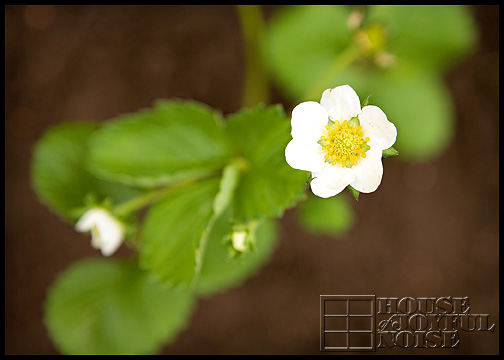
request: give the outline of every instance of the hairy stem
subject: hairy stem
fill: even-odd
[[[253,106],[259,103],[268,103],[269,99],[269,77],[261,55],[260,42],[264,29],[265,24],[261,10],[260,5],[237,5],[237,12],[239,17],[241,28],[243,41],[245,61],[245,71],[244,86],[242,98],[242,106],[247,107]]]
[[[360,49],[356,46],[350,45],[337,57],[333,61],[326,70],[314,83],[310,89],[305,95],[302,100],[304,101],[309,100],[319,100],[322,93],[330,84],[335,78],[358,58],[361,53]]]
[[[202,178],[190,178],[176,184],[156,189],[151,190],[139,196],[117,205],[113,210],[113,212],[119,215],[126,215],[132,212],[157,202],[163,199],[169,195],[177,191],[198,181],[202,180]]]

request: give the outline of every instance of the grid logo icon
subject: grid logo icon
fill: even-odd
[[[320,295],[320,351],[375,351],[375,330],[376,326],[375,321],[375,295]]]

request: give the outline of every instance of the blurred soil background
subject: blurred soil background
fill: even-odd
[[[358,294],[397,297],[469,296],[472,314],[487,313],[496,325],[496,332],[461,332],[459,349],[399,349],[377,350],[382,354],[497,354],[499,344],[499,203],[499,101],[499,6],[472,6],[471,10],[478,24],[480,39],[475,53],[446,75],[446,81],[453,96],[456,118],[456,130],[451,144],[443,154],[429,162],[409,163],[397,158],[385,159],[384,181],[377,191],[351,202],[356,214],[356,225],[345,235],[337,239],[309,234],[297,224],[295,209],[289,210],[281,221],[281,237],[277,248],[268,264],[241,286],[207,299],[200,299],[187,327],[161,351],[165,354],[319,354],[319,296],[325,294],[353,295]],[[230,6],[35,6],[5,6],[5,354],[58,354],[43,324],[43,304],[47,289],[60,271],[79,259],[101,256],[89,245],[89,237],[78,233],[39,203],[30,185],[29,171],[33,145],[52,124],[79,119],[102,121],[151,105],[158,98],[190,98],[210,105],[226,114],[240,109],[244,61],[241,36],[236,9]],[[281,102],[289,114],[293,106],[274,89],[272,103]],[[266,5],[265,14],[271,16],[279,8]],[[129,256],[124,246],[116,256]]]

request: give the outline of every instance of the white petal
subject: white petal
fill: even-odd
[[[106,257],[110,256],[115,253],[120,246],[122,242],[120,241],[116,241],[114,242],[109,242],[103,243],[101,249],[102,255]]]
[[[355,180],[349,184],[355,189],[363,193],[369,193],[375,191],[381,182],[383,174],[383,168],[381,159],[382,155],[382,149],[378,147],[373,147],[366,152],[366,158],[360,158],[357,165],[355,165],[351,168],[355,176]]]
[[[117,250],[123,241],[124,235],[122,224],[107,211],[100,208],[95,208],[87,211],[79,220],[76,224],[75,227],[77,231],[82,232],[91,231],[91,246],[96,249],[100,249],[104,256],[110,256]]]
[[[101,251],[104,256],[110,256],[118,249],[122,242],[123,238],[123,232],[122,225],[114,218],[107,214],[107,216],[102,218],[98,221],[96,225],[101,241]]]
[[[292,128],[291,134],[294,139],[302,143],[310,144],[311,143],[317,142],[324,133],[325,127],[328,123],[329,118],[327,112],[319,103],[313,101],[309,101],[298,104],[293,110],[291,122]]]
[[[352,169],[344,167],[338,164],[334,165],[327,163],[326,162],[321,172],[311,174],[314,178],[310,183],[312,191],[315,195],[323,198],[327,198],[336,195],[346,188],[345,187],[355,180],[355,176]]]
[[[361,111],[360,102],[359,98],[355,91],[348,85],[343,85],[332,89],[328,89],[323,92],[320,103],[327,111],[331,120],[336,121],[336,120],[340,121],[349,120],[353,117],[357,116]]]
[[[321,145],[315,142],[310,144],[304,144],[299,142],[295,139],[290,141],[285,150],[286,161],[292,168],[302,170],[316,172],[321,171],[324,164],[324,155],[325,153],[322,149]]]
[[[106,211],[102,209],[90,209],[81,217],[75,225],[75,229],[79,232],[85,232],[91,230],[96,223],[98,219],[100,219]]]
[[[359,117],[360,124],[363,128],[363,135],[370,138],[368,145],[372,147],[375,146],[380,147],[382,150],[390,147],[395,143],[397,136],[397,130],[394,124],[389,121],[386,115],[379,107],[370,105],[364,107]]]

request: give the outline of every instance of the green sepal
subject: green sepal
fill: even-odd
[[[347,187],[350,192],[355,199],[356,200],[358,201],[358,199],[360,192],[352,187],[353,186],[348,185],[348,187]]]
[[[309,185],[314,178],[311,173],[310,173],[307,179],[306,180],[306,185]]]
[[[399,153],[394,147],[390,147],[390,148],[383,150],[382,155],[382,157],[396,156],[400,154]]]
[[[348,126],[351,128],[358,128],[356,127],[360,126],[360,121],[358,117],[352,117],[348,122]]]
[[[373,95],[369,94],[362,102],[361,107],[362,108],[368,105],[369,103],[369,98]]]

